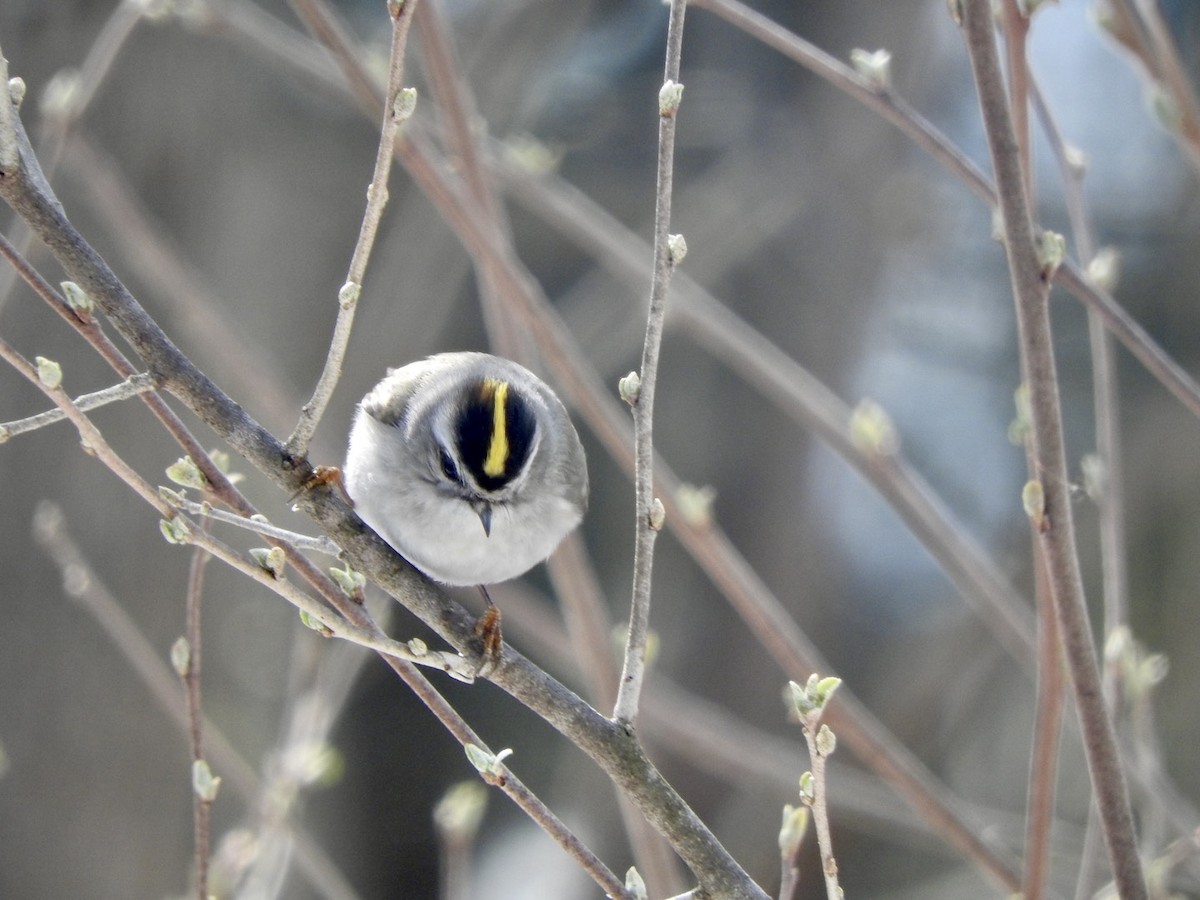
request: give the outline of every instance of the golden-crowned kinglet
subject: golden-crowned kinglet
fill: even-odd
[[[517,363],[480,352],[443,353],[393,370],[358,404],[342,478],[359,516],[404,557],[432,579],[450,585],[485,585],[515,578],[546,558],[581,520],[587,505],[588,481],[584,450],[563,404],[541,379]]]

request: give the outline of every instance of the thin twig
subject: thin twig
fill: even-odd
[[[430,148],[414,128],[397,145],[397,153],[412,176],[474,256],[503,262],[504,288],[514,314],[519,316],[536,341],[565,396],[576,406],[616,461],[633,472],[629,421],[614,404],[609,387],[581,363],[584,355],[533,280],[481,224],[474,207],[432,160]],[[839,733],[864,761],[907,798],[932,827],[1010,891],[1019,887],[1019,875],[1007,852],[987,837],[951,793],[846,690],[834,712]],[[660,461],[656,465],[656,479],[670,525],[690,553],[790,676],[801,680],[814,670],[831,670],[777,599],[715,525],[690,525],[674,501],[679,482]],[[325,496],[312,495],[302,506],[336,536],[352,560],[372,560],[360,564],[409,608],[461,647],[474,626],[473,617],[447,617],[443,598],[433,599],[424,580],[404,580],[384,561],[392,557],[376,544],[367,558],[358,534],[345,531],[345,521]],[[683,820],[660,816],[658,808],[648,812],[647,799],[654,791],[630,794],[698,876],[718,879],[738,868],[688,809]],[[555,708],[522,682],[520,689],[504,668],[491,677],[589,752],[605,743],[594,744],[591,735],[568,729]],[[678,822],[692,822],[707,835],[689,854],[680,852]],[[973,164],[957,153],[969,183],[972,172],[986,194],[986,181]],[[741,873],[726,882],[752,894],[757,890]],[[263,470],[274,478],[279,474],[266,465]],[[667,795],[661,799],[673,805],[678,798]],[[290,491],[297,486],[284,478]],[[543,674],[523,669],[524,675]]]
[[[202,530],[191,528],[179,537],[180,542],[194,545],[208,552],[239,573],[271,590],[293,605],[307,618],[308,622],[329,637],[338,638],[410,664],[428,667],[444,672],[457,680],[469,683],[474,680],[476,665],[473,661],[453,652],[430,650],[420,638],[402,642],[387,637],[369,617],[366,625],[347,622],[294,585],[278,571],[269,569],[247,559]]]
[[[461,170],[469,192],[483,221],[493,230],[497,241],[512,246],[511,228],[492,183],[492,174],[484,164],[479,134],[483,120],[476,111],[473,97],[456,56],[454,45],[437,3],[422,4],[416,23],[422,46],[425,64],[434,96],[439,105],[448,155]],[[483,264],[476,267],[484,323],[492,349],[501,355],[529,363],[529,342],[523,331],[507,312],[504,305],[503,276],[489,260],[482,260]]]
[[[404,94],[404,67],[408,33],[418,0],[389,0],[388,7],[393,22],[388,84],[373,175],[367,191],[367,204],[345,282],[338,295],[338,313],[330,346],[323,370],[311,399],[302,408],[299,422],[286,444],[287,453],[299,457],[305,455],[312,437],[340,379],[344,359],[351,335],[356,308],[381,217],[388,198],[388,180],[395,153],[396,136],[400,126],[411,116],[416,93]]]
[[[1038,608],[1039,615],[1037,680],[1035,704],[1036,711],[1033,734],[1026,816],[1025,855],[1022,888],[1022,900],[1041,900],[1045,895],[1049,866],[1064,705],[1064,683],[1061,645],[1052,602],[1050,598],[1043,556],[1035,544]]]
[[[78,430],[85,447],[166,520],[180,521],[171,538],[180,543],[190,543],[207,551],[250,578],[271,588],[329,631],[330,635],[345,639],[377,651],[419,664],[432,666],[466,682],[473,679],[473,670],[470,663],[459,655],[427,650],[422,643],[404,644],[387,639],[376,627],[365,628],[342,620],[276,574],[243,559],[207,534],[177,517],[171,505],[118,454],[111,447],[98,429],[75,405],[59,384],[49,383],[39,374],[39,370],[6,342],[0,338],[0,356],[55,403]]]
[[[153,378],[147,373],[137,373],[119,384],[74,398],[73,403],[84,413],[105,405],[124,400],[154,389]],[[66,415],[60,408],[56,408],[22,419],[0,424],[0,444],[13,437],[45,427],[52,424],[66,420]]]
[[[0,51],[0,173],[15,171],[19,164],[19,149],[15,124],[18,110],[23,99],[26,87],[23,81],[10,80],[7,60]]]
[[[654,542],[663,525],[663,517],[655,512],[653,417],[658,365],[671,276],[678,260],[671,244],[670,226],[676,122],[682,86],[679,82],[686,0],[672,0],[668,27],[664,81],[659,96],[658,162],[655,216],[653,273],[639,381],[633,403],[636,466],[635,485],[635,547],[633,584],[628,632],[619,690],[613,717],[631,729],[636,719],[645,666],[646,644],[648,640]]]
[[[1064,707],[1062,657],[1044,552],[1038,539],[1038,526],[1030,525],[1031,549],[1035,571],[1035,591],[1038,621],[1038,649],[1034,728],[1027,790],[1025,848],[1022,894],[1024,900],[1043,900],[1049,867],[1051,832],[1058,779],[1058,760]],[[1003,0],[1001,17],[1008,68],[1008,93],[1017,150],[1017,163],[1023,176],[1020,185],[1027,209],[1035,210],[1034,187],[1036,182],[1030,127],[1029,95],[1031,81],[1026,53],[1030,22],[1026,10],[1015,0]],[[1037,480],[1041,478],[1031,441],[1027,443],[1025,452],[1029,479]]]
[[[63,578],[64,592],[90,615],[147,689],[164,715],[176,725],[185,739],[190,727],[185,710],[185,703],[178,679],[143,632],[100,580],[66,526],[65,514],[56,504],[44,500],[35,511],[33,529],[35,539],[57,566]],[[276,804],[282,825],[297,845],[296,861],[300,871],[322,896],[342,900],[356,900],[357,894],[322,847],[302,826],[287,817],[298,807]],[[248,806],[252,807],[264,791],[256,771],[213,723],[205,718],[204,725],[208,755],[225,780]]]
[[[190,564],[185,605],[187,652],[186,668],[180,673],[185,687],[186,709],[189,722],[189,744],[193,767],[199,764],[208,765],[204,750],[202,687],[202,611],[204,574],[210,555],[198,547],[193,553]],[[209,900],[208,882],[211,838],[211,811],[214,798],[192,789],[193,804],[196,890],[198,900]]]
[[[0,252],[37,295],[88,341],[117,373],[127,378],[136,374],[135,368],[105,334],[94,316],[71,308],[59,294],[4,236],[0,234]],[[248,519],[257,512],[209,456],[176,414],[155,390],[140,395],[144,403],[200,470],[206,485],[213,495]],[[351,601],[302,554],[284,544],[283,548],[290,561],[326,602],[359,628],[373,625],[359,605]],[[152,334],[161,335],[167,357],[178,352],[153,321],[128,293],[116,277],[76,233],[79,241],[69,241],[82,256],[93,261],[84,265],[87,270],[94,264],[104,287],[100,296],[103,302],[104,290],[115,290],[131,302],[131,317]],[[22,182],[43,203],[50,197],[48,209],[61,216],[61,211],[26,142],[22,146],[29,154]],[[192,385],[212,384],[188,362],[184,368],[191,368],[191,375],[183,380]],[[243,423],[253,421],[236,407]],[[66,229],[73,230],[63,217]],[[136,347],[137,341],[126,335]],[[267,433],[259,427],[259,435]]]
[[[567,634],[550,643],[555,646],[568,647],[572,662],[582,673],[588,686],[588,695],[597,709],[611,709],[616,699],[619,669],[612,639],[612,627],[602,590],[583,541],[577,533],[569,536],[547,562],[547,571],[561,608]],[[638,869],[652,894],[679,893],[686,885],[676,856],[662,837],[656,833],[622,793],[617,792],[619,810]]]
[[[893,91],[878,91],[852,70],[818,48],[736,0],[691,0],[692,5],[708,9],[816,74],[876,112],[911,138],[974,193],[993,208],[997,202],[994,187],[980,169],[943,135]],[[1077,267],[1068,260],[1054,274],[1055,281],[1102,317],[1106,327],[1159,382],[1196,417],[1200,419],[1200,385],[1110,296],[1083,277]]]
[[[68,143],[62,179],[69,178],[75,190],[105,226],[105,232],[121,252],[121,261],[163,308],[169,308],[172,320],[203,349],[213,369],[220,372],[231,393],[254,400],[253,406],[282,424],[301,400],[294,384],[281,385],[277,374],[284,369],[273,347],[249,334],[228,312],[237,305],[216,295],[206,284],[207,277],[183,258],[170,237],[170,229],[136,196],[117,161],[96,145],[82,129]]]
[[[1049,283],[1035,247],[1033,224],[1025,199],[1021,170],[997,55],[989,0],[964,0],[964,19],[968,50],[978,90],[998,191],[1006,249],[1017,312],[1020,346],[1029,389],[1033,431],[1031,444],[1045,499],[1045,517],[1040,536],[1084,738],[1085,750],[1105,829],[1110,859],[1120,894],[1126,900],[1146,898],[1146,886],[1137,849],[1130,806],[1113,727],[1104,702],[1095,648],[1092,642],[1076,549],[1048,306]]]
[[[86,451],[100,460],[130,488],[165,517],[171,517],[171,510],[147,482],[113,450],[96,427],[74,403],[61,384],[46,378],[39,368],[27,360],[5,340],[0,339],[0,356],[28,381],[40,390],[60,409],[76,428]]]
[[[1175,119],[1174,127],[1169,129],[1196,170],[1200,172],[1200,107],[1187,72],[1180,59],[1174,40],[1157,3],[1144,0],[1117,0],[1128,8],[1132,3],[1138,10],[1146,35],[1153,47],[1153,67],[1160,84],[1159,89],[1168,91],[1173,104],[1170,113]]]
[[[245,456],[287,490],[295,490],[308,476],[307,466],[287,458],[274,440],[230,401],[175,348],[61,214],[61,209],[45,201],[51,194],[31,173],[21,173],[25,177],[2,183],[4,196],[30,220],[67,268],[101,297],[117,325],[152,362],[171,389]],[[651,767],[641,770],[650,780],[630,776],[608,750],[614,738],[603,723],[582,712],[567,695],[512,653],[494,679],[594,756],[638,801],[638,805],[661,828],[670,832],[674,843],[705,884],[725,886],[731,895],[758,896],[757,891],[678,798],[667,792]],[[450,639],[465,647],[468,643],[474,620],[446,602],[445,596],[395,562],[395,557],[380,544],[363,537],[360,526],[352,526],[344,507],[322,492],[303,497],[302,505],[336,536],[357,563],[403,599],[407,605]],[[746,599],[769,596],[764,586],[739,564],[739,559],[713,530],[690,530],[690,548],[723,587]],[[437,178],[428,162],[414,153],[409,159],[438,204],[475,251],[489,250],[486,237],[476,232],[455,191]],[[575,399],[593,407],[607,391],[575,373],[569,356],[557,371],[575,388]],[[955,843],[972,849],[992,872],[1005,873],[1011,871],[973,831],[960,825]],[[604,412],[597,421],[614,446],[627,446],[621,416]],[[911,760],[897,767],[908,774],[912,796],[922,796]],[[681,844],[681,823],[691,836],[704,835],[702,842]],[[804,655],[795,658],[787,648],[789,671],[803,666]],[[537,319],[542,337],[561,328]],[[943,826],[956,818],[948,812],[930,818]],[[769,645],[786,649],[775,636],[764,633]]]
[[[39,149],[45,171],[53,177],[72,130],[99,91],[120,51],[141,19],[145,4],[134,0],[122,0],[114,8],[78,68],[61,68],[52,81],[55,93],[44,92],[42,100],[43,118],[40,131]],[[0,310],[6,305],[16,281],[9,271],[0,271]],[[24,254],[29,251],[33,238],[33,231],[23,227],[16,231],[16,243]]]
[[[996,639],[1025,671],[1033,668],[1034,623],[1027,603],[952,515],[921,475],[898,453],[883,458],[857,444],[850,436],[851,409],[828,387],[684,272],[678,271],[672,281],[673,302],[668,311],[667,325],[675,323],[801,426],[829,445],[888,501],[931,554],[966,601],[979,614]],[[525,206],[589,252],[618,277],[631,281],[643,277],[645,242],[582,192],[561,180],[531,177],[497,155],[492,161],[509,191]],[[670,516],[668,526],[675,527],[678,521]]]
[[[811,770],[802,775],[800,781],[800,799],[811,811],[819,846],[821,865],[828,900],[844,900],[838,877],[838,866],[834,853],[829,822],[826,765],[828,758],[836,749],[836,739],[832,730],[821,723],[832,694],[839,688],[840,680],[835,678],[821,678],[814,673],[803,686],[793,681],[789,686],[795,712],[799,719],[810,757]]]
[[[1033,165],[1033,151],[1030,133],[1029,98],[1029,73],[1026,52],[1029,29],[1029,17],[1023,6],[1022,0],[1002,0],[1000,16],[1004,31],[1008,68],[1007,72],[1014,131],[1019,150],[1024,180],[1024,186],[1031,210],[1036,205],[1033,200],[1033,187],[1035,183]]]
[[[1128,621],[1128,588],[1123,451],[1120,426],[1120,393],[1113,335],[1106,330],[1100,315],[1093,308],[1087,308],[1089,343],[1092,358],[1096,451],[1101,464],[1099,484],[1093,500],[1099,510],[1104,626],[1103,634],[1109,635]],[[1035,80],[1033,98],[1045,134],[1059,166],[1065,206],[1077,257],[1084,272],[1090,273],[1098,248],[1083,186],[1086,167],[1081,153],[1068,145],[1051,110]],[[1113,291],[1116,275],[1105,278],[1103,290]],[[1112,691],[1108,691],[1111,706],[1115,699]]]
[[[1120,399],[1114,341],[1095,310],[1086,310],[1092,363],[1093,401],[1097,457],[1100,462],[1100,476],[1092,498],[1099,511],[1099,532],[1104,616],[1102,633],[1105,641],[1128,621],[1128,586],[1125,523],[1123,450],[1119,424]],[[1085,166],[1081,153],[1068,145],[1044,96],[1034,80],[1032,97],[1042,126],[1058,164],[1066,209],[1076,254],[1086,272],[1096,255],[1096,242],[1083,188]],[[1104,852],[1095,805],[1090,804],[1077,881],[1076,896],[1079,900],[1094,893]],[[1119,694],[1119,665],[1113,660],[1104,660],[1104,690],[1113,722],[1118,722]],[[1110,291],[1113,287],[1111,278],[1105,286]]]
[[[287,455],[282,445],[218,388],[170,340],[68,220],[47,185],[37,176],[36,159],[22,142],[22,168],[0,178],[0,195],[31,224],[74,280],[86,290],[145,359],[149,369],[236,450],[288,493],[301,489],[313,474],[310,466]],[[637,743],[630,743],[626,733],[506,646],[503,661],[490,677],[591,756],[629,795],[649,821],[665,835],[704,886],[733,898],[760,898],[765,896],[651,763]],[[297,503],[326,528],[354,564],[456,646],[468,649],[474,640],[475,619],[369,533],[328,490],[302,492]]]
[[[260,518],[249,518],[214,507],[209,502],[197,502],[189,499],[181,493],[167,489],[161,489],[160,492],[170,504],[186,512],[190,515],[205,517],[259,534],[276,541],[285,542],[298,549],[308,550],[336,558],[341,555],[341,549],[325,535],[309,536],[275,526]]]
[[[507,768],[497,761],[492,770],[480,772],[488,783],[500,788],[507,795],[569,854],[610,897],[633,900],[624,885],[604,864],[570,829]],[[486,745],[454,709],[415,667],[400,660],[388,659],[388,663],[464,748],[472,746],[492,756]]]

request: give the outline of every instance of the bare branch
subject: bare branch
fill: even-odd
[[[823,51],[736,0],[692,0],[693,5],[708,9],[815,73],[876,112],[911,138],[974,193],[994,208],[997,202],[994,186],[979,169],[925,119],[893,92],[876,90],[860,76]],[[1053,278],[1086,306],[1100,315],[1106,327],[1162,385],[1195,416],[1200,417],[1200,385],[1110,296],[1085,279],[1076,265],[1067,259],[1054,274]]]
[[[153,378],[147,373],[137,373],[119,384],[75,398],[74,403],[80,411],[87,412],[105,405],[124,400],[154,389]],[[57,408],[25,418],[6,423],[0,423],[0,444],[18,435],[36,430],[49,425],[66,420],[67,416],[61,409]]]
[[[990,0],[965,0],[965,29],[999,193],[1001,216],[1016,308],[1024,373],[1029,389],[1033,429],[1031,448],[1045,495],[1045,525],[1039,530],[1048,570],[1048,578],[1079,712],[1087,758],[1105,829],[1109,855],[1120,895],[1127,900],[1146,898],[1146,886],[1137,849],[1130,806],[1113,726],[1104,702],[1095,648],[1092,642],[1076,549],[1048,306],[1049,280],[1035,247],[1036,238],[1024,190],[1019,157],[998,62]]]
[[[367,192],[367,204],[346,279],[338,294],[338,312],[330,347],[323,370],[311,399],[302,408],[300,419],[285,448],[290,456],[303,457],[307,452],[308,446],[340,378],[342,367],[367,266],[381,217],[388,198],[388,183],[399,127],[411,117],[416,101],[416,89],[405,89],[403,85],[407,37],[418,0],[391,0],[388,5],[393,23],[388,85],[374,170]]]
[[[185,603],[185,626],[186,656],[178,670],[184,684],[187,716],[189,723],[189,745],[193,768],[199,765],[209,766],[204,751],[202,691],[203,642],[201,626],[205,568],[211,557],[205,550],[198,548],[192,552]],[[194,828],[196,893],[198,900],[208,900],[209,866],[211,838],[211,810],[215,797],[199,790],[194,783],[192,792]]]
[[[614,718],[631,728],[636,720],[640,692],[645,670],[646,643],[648,638],[654,542],[663,525],[662,505],[655,497],[654,476],[653,418],[658,366],[670,278],[682,254],[673,252],[670,225],[674,156],[675,127],[683,88],[679,79],[686,0],[672,0],[669,20],[664,81],[659,93],[659,130],[657,188],[655,214],[653,275],[638,388],[633,400],[636,466],[635,483],[636,506],[634,576],[627,641]]]
[[[65,593],[92,617],[145,686],[164,715],[186,736],[189,728],[183,696],[177,679],[148,638],[100,580],[67,528],[64,513],[56,504],[43,501],[35,511],[33,529],[36,541],[58,568],[62,576]],[[322,895],[339,900],[356,900],[357,894],[318,842],[300,825],[290,820],[288,813],[297,807],[278,805],[280,818],[278,823],[297,844],[296,864],[299,870]],[[204,718],[208,757],[247,806],[253,806],[263,794],[263,786],[256,771],[212,722]]]

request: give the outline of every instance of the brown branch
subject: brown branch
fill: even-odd
[[[1104,702],[1095,648],[1092,642],[1076,548],[1048,305],[1049,282],[1035,246],[1034,228],[1023,187],[1023,177],[995,45],[990,0],[965,0],[965,30],[997,184],[1006,250],[1017,312],[1020,346],[1030,397],[1032,424],[1031,448],[1045,494],[1045,519],[1040,534],[1053,599],[1075,695],[1087,757],[1118,889],[1124,900],[1146,898],[1146,886],[1138,856],[1131,811],[1113,726]]]
[[[193,766],[202,761],[207,765],[204,749],[202,691],[202,602],[204,586],[204,574],[210,555],[200,547],[193,551],[189,572],[185,606],[187,654],[186,668],[180,672],[185,688],[185,702],[189,724],[189,745]],[[196,893],[199,900],[209,900],[208,880],[211,837],[211,815],[213,799],[193,790],[193,803]]]
[[[86,290],[140,356],[164,388],[176,396],[238,452],[290,495],[302,490],[313,475],[310,465],[289,455],[281,443],[219,389],[172,342],[69,221],[41,174],[18,119],[13,118],[20,158],[19,168],[0,171],[0,195],[38,234],[73,280]],[[708,892],[732,898],[761,898],[765,896],[649,761],[643,749],[627,733],[508,647],[492,679],[591,756],[671,843]],[[347,558],[449,641],[463,651],[474,645],[474,618],[400,558],[369,531],[329,489],[302,491],[297,505],[313,516],[346,551]]]
[[[908,136],[974,193],[993,208],[997,202],[995,189],[986,176],[951,142],[893,91],[877,91],[859,75],[823,51],[736,0],[692,0],[693,5],[708,9],[821,77],[877,113]],[[1200,384],[1165,352],[1157,342],[1108,294],[1087,281],[1073,263],[1066,261],[1054,274],[1054,279],[1086,306],[1099,314],[1106,327],[1159,382],[1196,417],[1200,418]]]

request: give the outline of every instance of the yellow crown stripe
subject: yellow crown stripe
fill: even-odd
[[[489,477],[497,478],[503,475],[510,450],[507,432],[506,405],[508,386],[507,382],[489,380],[485,385],[491,388],[493,403],[493,426],[487,454],[483,466],[484,473]]]

